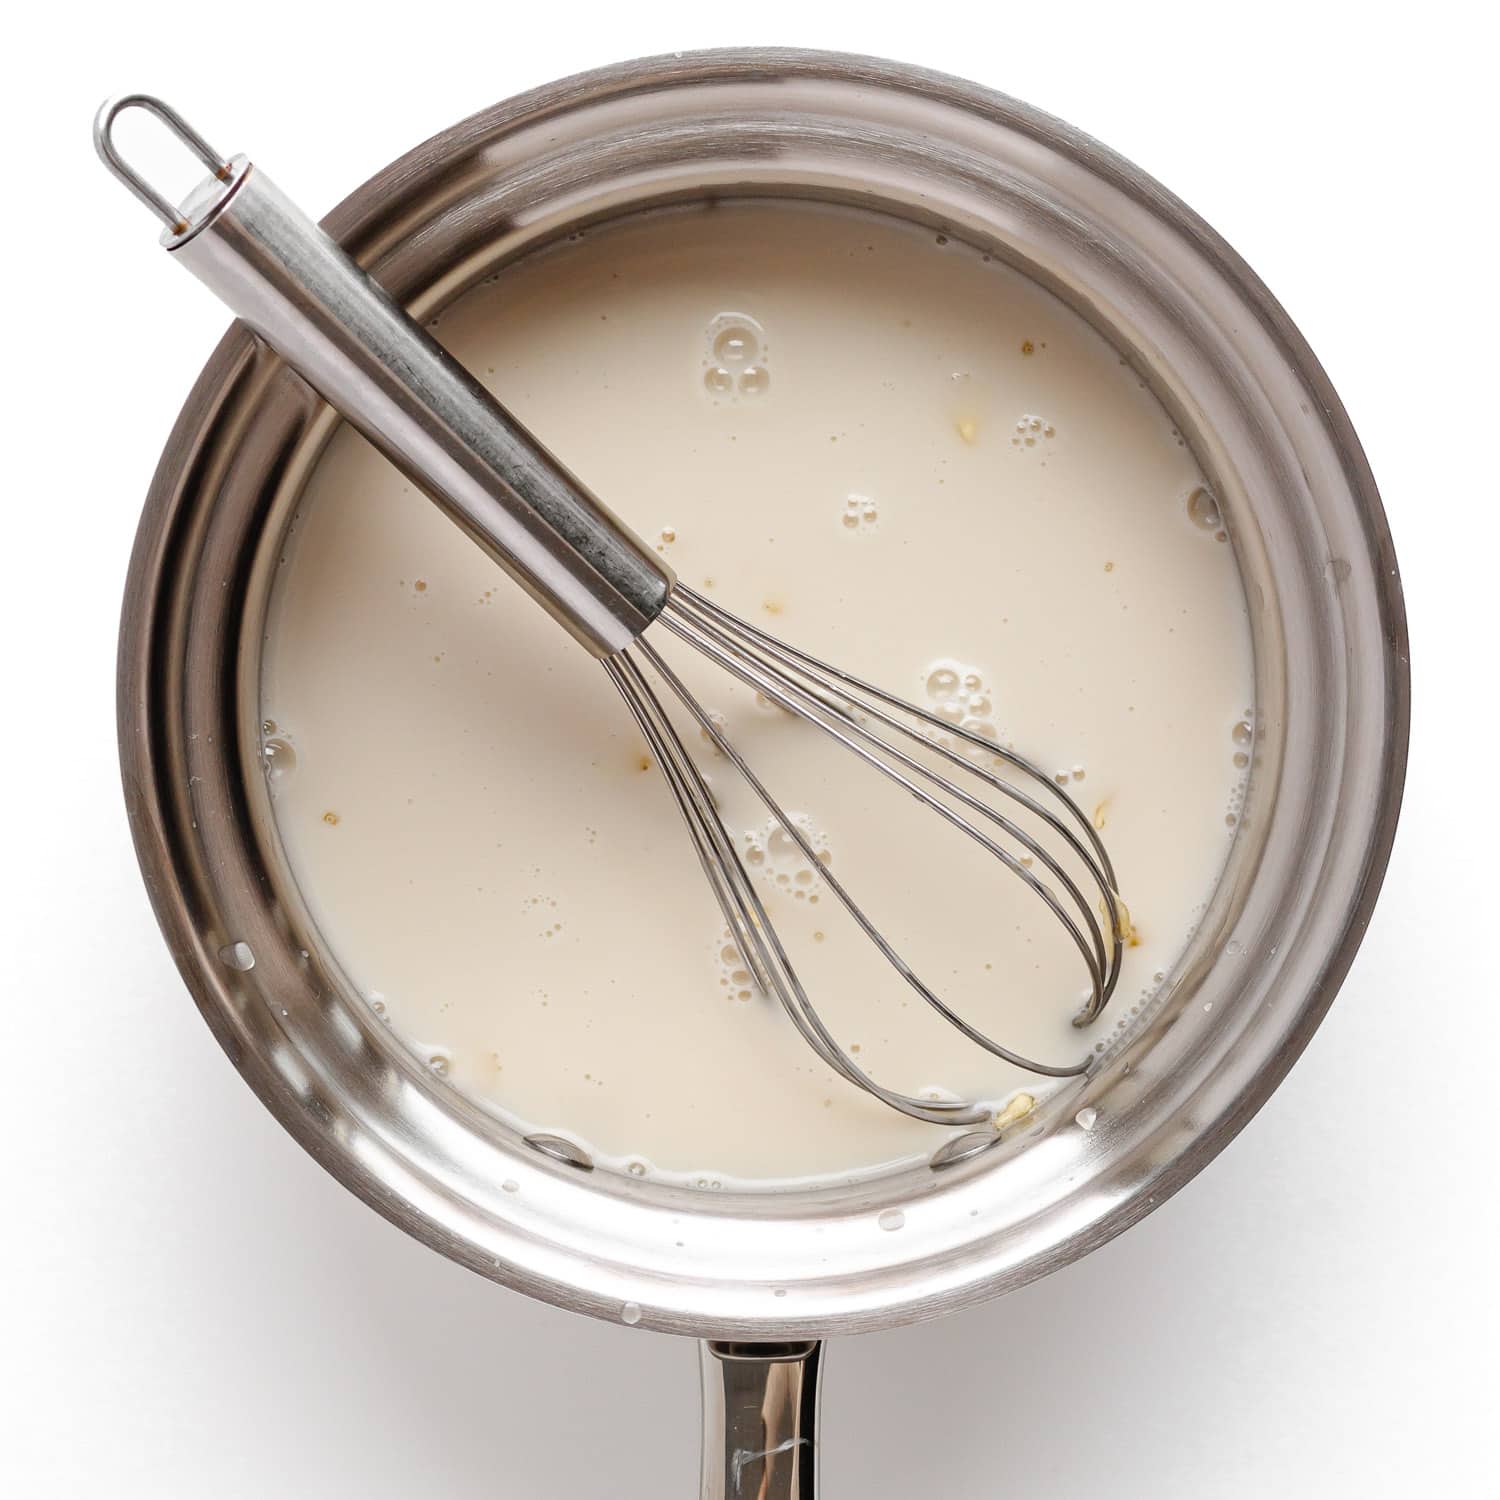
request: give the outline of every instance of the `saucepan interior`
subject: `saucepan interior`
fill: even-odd
[[[1404,771],[1407,695],[1403,606],[1379,499],[1336,396],[1286,317],[1238,259],[1180,203],[1100,146],[1022,105],[964,84],[888,64],[820,54],[750,51],[637,62],[568,81],[487,111],[426,144],[358,190],[328,225],[398,296],[428,315],[507,261],[577,227],[667,204],[725,196],[810,197],[874,207],[966,239],[1028,271],[1102,330],[1162,399],[1215,485],[1246,586],[1255,648],[1258,737],[1241,827],[1217,894],[1149,1016],[1009,1140],[941,1173],[924,1166],[851,1185],[771,1194],[702,1194],[571,1165],[540,1153],[417,1063],[373,1016],[321,941],[280,850],[260,766],[258,684],[270,586],[290,512],[335,420],[296,378],[236,327],[225,336],[182,411],[152,487],[133,558],[120,650],[123,773],[140,856],[161,921],[192,993],[232,1060],[278,1118],[337,1178],[411,1233],[482,1274],[568,1307],[674,1332],[760,1340],[850,1331],[925,1317],[1033,1279],[1121,1230],[1204,1166],[1271,1092],[1320,1019],[1351,959],[1386,863]],[[876,1216],[899,1204],[907,1217],[902,1234],[882,1233]]]

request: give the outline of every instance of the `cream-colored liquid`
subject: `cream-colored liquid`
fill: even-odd
[[[941,995],[1005,1043],[1050,1062],[1069,1063],[1118,1034],[1178,955],[1226,857],[1239,793],[1252,670],[1243,591],[1193,460],[1160,407],[1110,346],[1054,298],[1006,267],[922,229],[811,205],[745,204],[675,211],[600,229],[515,266],[443,315],[437,335],[694,586],[756,623],[896,692],[964,716],[1064,777],[1101,825],[1138,932],[1113,1006],[1090,1032],[1071,1027],[1085,977],[1076,953],[1036,900],[992,861],[816,735],[663,638],[669,653],[853,893]],[[897,1115],[830,1074],[743,973],[664,783],[602,669],[347,428],[334,439],[303,499],[274,606],[263,688],[275,809],[288,853],[331,950],[400,1036],[449,1081],[522,1125],[579,1138],[601,1159],[705,1183],[853,1173],[935,1148],[942,1131]],[[883,1083],[997,1100],[1045,1086],[953,1034],[892,974],[699,736],[687,730],[807,985],[834,1032]]]

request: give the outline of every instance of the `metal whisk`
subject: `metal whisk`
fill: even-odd
[[[664,700],[676,700],[812,865],[818,851],[644,632],[655,623],[774,704],[819,730],[981,847],[1036,897],[1065,929],[1088,975],[1087,997],[1074,1022],[1085,1026],[1100,1014],[1116,986],[1128,918],[1116,894],[1116,877],[1097,831],[1061,785],[1014,752],[833,667],[747,623],[679,582],[658,555],[618,520],[383,290],[243,156],[223,157],[162,100],[136,93],[106,103],[95,118],[95,145],[108,168],[167,225],[161,241],[323,397],[425,491],[432,500],[604,664],[661,767],[739,952],[763,993],[775,996],[810,1047],[840,1076],[908,1116],[939,1124],[977,1123],[989,1112],[977,1101],[917,1098],[878,1084],[838,1044],[811,1003],[697,765],[684,747]],[[115,119],[130,107],[155,115],[213,175],[179,208],[123,161],[112,138]],[[988,1053],[1039,1074],[1058,1077],[1083,1073],[1089,1060],[1060,1067],[1031,1060],[996,1042],[951,1009],[913,970],[830,870],[824,884],[891,967],[939,1016]]]

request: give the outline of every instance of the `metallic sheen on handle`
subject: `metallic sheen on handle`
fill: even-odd
[[[816,1339],[776,1345],[705,1341],[700,1345],[703,1394],[703,1444],[700,1500],[815,1500],[817,1475],[817,1423],[822,1344]]]
[[[663,608],[676,579],[652,548],[636,537],[334,242],[242,156],[226,160],[169,223],[162,243],[328,402],[429,495],[447,515],[597,657],[611,656],[635,640]],[[106,165],[148,204],[165,203],[121,160],[109,134],[113,119],[128,104],[151,110],[202,157],[201,138],[184,136],[179,116],[146,95],[104,105],[94,135]]]

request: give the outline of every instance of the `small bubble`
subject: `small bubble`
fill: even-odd
[[[889,1231],[896,1231],[902,1228],[906,1222],[904,1212],[898,1209],[889,1209],[884,1211],[878,1216],[877,1223],[882,1230]]]
[[[1231,739],[1236,745],[1245,746],[1251,745],[1254,737],[1251,724],[1246,720],[1241,720],[1234,725],[1231,731]]]
[[[628,1166],[628,1170],[630,1174],[638,1178],[646,1175],[647,1170],[646,1164],[640,1161],[631,1161]]]
[[[665,543],[673,543],[677,538],[677,533],[674,527],[668,526],[664,526],[660,532],[660,539]]]
[[[1233,763],[1236,768],[1243,769],[1249,765],[1249,757],[1244,751],[1237,751],[1233,756]]]
[[[1198,486],[1191,491],[1186,500],[1186,506],[1189,517],[1200,529],[1209,532],[1218,532],[1222,525],[1220,510],[1215,495],[1205,486]]]
[[[708,369],[704,375],[704,386],[711,394],[728,394],[734,389],[734,378],[732,373],[725,368],[716,366]]]
[[[322,821],[329,826],[335,826],[340,822],[339,814],[329,809],[322,814]]]
[[[440,1077],[448,1077],[451,1066],[451,1057],[444,1051],[434,1051],[427,1059],[428,1067]]]
[[[242,941],[238,941],[219,948],[218,956],[227,967],[239,971],[249,971],[255,966],[255,957],[249,944]]]
[[[930,697],[940,700],[948,699],[957,692],[960,682],[959,672],[945,666],[931,669],[926,680],[927,691]]]
[[[712,348],[715,357],[727,364],[749,364],[759,352],[759,342],[753,330],[742,323],[731,323],[721,329],[713,341]]]
[[[741,394],[749,396],[763,395],[769,388],[770,378],[768,370],[762,365],[753,365],[746,368],[741,374],[738,381],[738,387]]]
[[[280,780],[296,768],[297,758],[295,749],[287,738],[280,736],[267,739],[262,746],[263,765],[267,775],[273,780]]]

